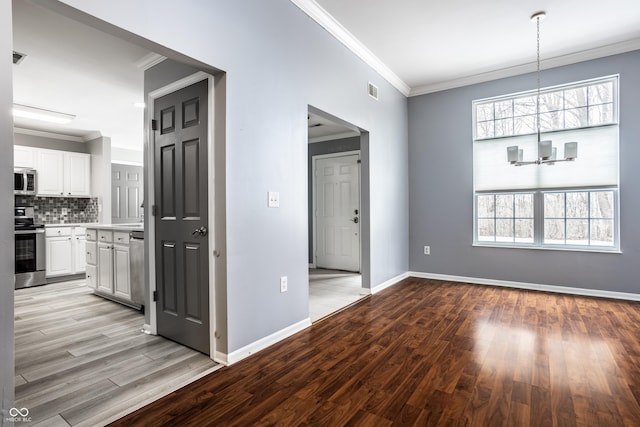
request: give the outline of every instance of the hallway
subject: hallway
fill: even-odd
[[[361,287],[362,279],[361,274],[342,271],[319,269],[309,269],[309,313],[311,321],[314,322],[347,306],[367,296],[361,293]]]

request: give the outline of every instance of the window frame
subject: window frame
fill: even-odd
[[[620,236],[619,165],[620,152],[618,147],[617,170],[618,180],[606,184],[586,183],[574,186],[558,183],[559,187],[528,187],[476,190],[475,173],[473,183],[473,237],[472,246],[507,248],[517,248],[551,250],[617,253],[621,252]],[[567,212],[564,210],[565,244],[544,243],[544,193],[566,193],[573,192],[591,192],[604,190],[613,192],[613,246],[591,245],[591,233],[592,221],[590,209],[587,221],[589,229],[588,244],[566,244],[566,236]],[[543,134],[559,134],[572,131],[594,129],[614,126],[619,129],[620,74],[614,74],[596,78],[545,87],[540,90],[541,101],[546,94],[561,93],[563,106],[560,110],[562,115],[562,127],[549,129],[540,129]],[[478,196],[490,194],[521,194],[533,193],[533,229],[534,243],[515,242],[515,230],[513,235],[514,242],[496,241],[498,230],[494,222],[494,241],[478,240]],[[528,103],[521,103],[521,109],[516,108],[517,100],[538,96],[535,89],[491,97],[472,100],[472,140],[475,156],[475,144],[483,144],[506,138],[518,138],[536,134],[538,132],[521,132],[516,129],[515,120],[530,116]],[[584,102],[581,98],[576,105],[568,104],[566,94],[574,90],[591,86],[595,88],[610,81],[612,85],[609,99],[603,102],[590,94],[590,89],[584,91]],[[586,108],[586,126],[567,127],[566,115],[579,108]],[[590,117],[590,109],[595,106],[606,105],[610,104],[611,115],[609,120],[608,111],[600,111],[608,120],[591,122]],[[478,115],[485,119],[479,122],[492,122],[493,136],[478,137]],[[512,120],[511,134],[495,136],[497,122],[506,119]],[[496,104],[511,101],[511,117],[496,116]],[[487,111],[491,117],[481,113],[478,106],[490,104],[492,109]],[[571,99],[580,98],[577,90]],[[546,111],[541,102],[540,114]]]
[[[619,212],[619,186],[603,186],[601,187],[546,188],[544,189],[486,191],[474,192],[473,235],[473,246],[483,247],[514,248],[571,251],[601,252],[612,253],[620,253]],[[566,198],[566,193],[589,192],[611,191],[613,195],[613,245],[607,246],[586,244],[580,245],[549,243],[544,243],[544,195],[550,193],[564,193]],[[489,195],[503,195],[505,194],[533,194],[533,243],[478,240],[478,196]],[[590,229],[591,227],[591,214],[589,210],[588,219]],[[565,224],[567,219],[567,214],[565,209],[564,216]]]
[[[512,133],[508,135],[495,136],[496,121],[511,119],[512,123],[512,128],[515,128],[515,118],[530,117],[532,114],[516,115],[514,104],[517,99],[537,96],[537,90],[528,90],[510,94],[474,100],[472,102],[472,136],[474,142],[519,136],[533,135],[537,133],[537,129],[531,132],[519,133]],[[587,108],[587,118],[589,107],[599,105],[612,104],[612,116],[611,121],[606,123],[590,124],[586,126],[570,127],[563,126],[562,128],[554,129],[545,129],[541,128],[541,133],[548,133],[615,125],[619,125],[619,75],[609,75],[601,77],[566,84],[562,84],[546,87],[541,89],[540,94],[541,98],[547,95],[557,92],[563,92],[584,87],[593,86],[604,83],[612,82],[612,99],[610,103],[597,103],[591,104],[588,100],[585,106],[566,108],[566,98],[563,96],[563,105],[561,109],[542,111],[542,103],[540,114],[542,115],[556,112],[561,112],[563,116],[563,123],[566,123],[566,112],[580,108]],[[511,116],[502,118],[496,118],[495,107],[496,103],[506,102],[504,101],[510,101],[512,105],[512,112]],[[493,119],[489,120],[478,120],[477,113],[477,105],[493,104],[492,111]],[[487,123],[492,122],[493,124],[494,136],[479,138],[477,132],[479,122]],[[535,128],[535,114],[533,114]]]

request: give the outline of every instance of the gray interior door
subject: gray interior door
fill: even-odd
[[[143,218],[141,205],[143,201],[143,167],[130,165],[118,164],[111,164],[112,186],[112,214],[111,223],[128,223],[141,222]]]
[[[209,283],[208,243],[207,126],[207,100],[208,82],[205,80],[157,99],[154,105],[154,118],[156,122],[154,160],[156,217],[155,252],[157,299],[157,331],[161,335],[206,354],[210,353],[209,338]]]

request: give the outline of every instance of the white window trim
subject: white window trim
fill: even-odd
[[[619,205],[619,186],[606,186],[604,187],[580,187],[545,189],[491,191],[474,193],[473,214],[473,247],[510,248],[527,249],[603,253],[621,253],[620,236],[619,228],[620,224]],[[544,202],[543,198],[545,193],[591,192],[600,191],[613,191],[614,221],[614,244],[610,246],[584,245],[556,244],[544,244]],[[495,242],[478,240],[478,233],[477,196],[485,194],[530,194],[532,192],[534,196],[534,231],[534,243],[510,242]]]

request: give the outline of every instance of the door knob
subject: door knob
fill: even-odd
[[[354,218],[350,220],[357,224],[358,222],[359,224],[359,219],[358,217],[354,217]]]
[[[195,229],[192,233],[193,236],[197,236],[198,235],[202,236],[206,236],[206,235],[208,231],[206,227],[205,226],[201,226],[201,227]]]

